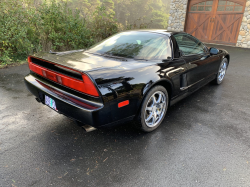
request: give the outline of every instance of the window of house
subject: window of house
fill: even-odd
[[[218,4],[217,11],[230,11],[241,12],[243,10],[243,6],[237,3],[229,1],[221,0],[220,0]]]
[[[211,11],[212,9],[213,1],[206,1],[202,2],[195,4],[192,6],[191,7],[191,11],[190,9],[191,13],[193,11]]]

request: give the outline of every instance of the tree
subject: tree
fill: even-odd
[[[114,4],[113,0],[102,0],[102,6],[104,6],[106,10],[107,13],[111,14],[115,14],[114,8]]]

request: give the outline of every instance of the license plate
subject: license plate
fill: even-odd
[[[57,111],[58,111],[56,107],[56,104],[54,100],[49,97],[45,95],[45,104],[51,108]]]

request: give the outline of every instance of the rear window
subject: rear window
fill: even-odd
[[[160,34],[147,32],[129,31],[131,32],[125,32],[117,34],[97,44],[90,48],[87,52],[100,54],[104,54],[122,57],[138,59],[144,59],[148,60],[150,59],[154,60],[161,59],[166,59],[171,56],[170,42],[168,37]]]

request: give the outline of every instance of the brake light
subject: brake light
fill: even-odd
[[[28,57],[29,66],[30,70],[46,78],[65,86],[70,88],[87,94],[93,96],[98,97],[99,95],[99,94],[94,84],[89,77],[85,74],[81,73],[82,75],[83,80],[81,81],[64,75],[47,69],[37,65],[33,63],[32,62],[30,57]]]

